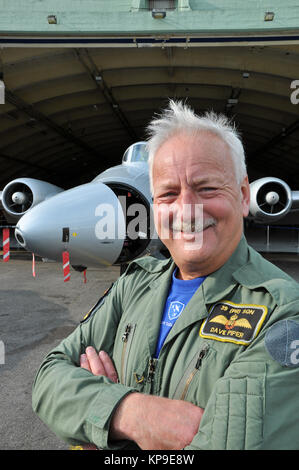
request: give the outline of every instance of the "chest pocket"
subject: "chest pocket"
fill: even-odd
[[[193,379],[195,380],[196,375],[199,374],[199,371],[202,365],[202,361],[206,355],[209,349],[208,344],[201,349],[201,350],[196,352],[178,383],[175,391],[172,398],[175,399],[184,400],[188,392],[188,390],[192,383]]]
[[[215,383],[224,373],[224,366],[216,360],[217,354],[215,350],[208,344],[203,344],[201,348],[196,352],[187,366],[183,374],[178,381],[174,392],[171,398],[188,401],[198,406],[205,407],[206,403],[208,400],[212,389]]]

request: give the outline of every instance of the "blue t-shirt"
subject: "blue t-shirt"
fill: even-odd
[[[179,317],[187,304],[195,292],[207,276],[200,277],[190,280],[183,280],[176,278],[177,267],[172,276],[172,282],[168,296],[165,305],[162,317],[159,335],[156,348],[155,357],[159,357],[160,350],[167,336],[178,317]]]

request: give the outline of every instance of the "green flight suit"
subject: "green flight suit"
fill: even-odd
[[[89,441],[104,449],[139,448],[131,441],[112,442],[108,440],[109,424],[115,408],[128,393],[135,391],[189,401],[205,409],[198,432],[187,449],[299,449],[299,313],[299,284],[252,249],[243,237],[230,259],[218,270],[208,276],[189,302],[168,335],[157,360],[154,356],[161,318],[174,266],[172,259],[159,261],[149,256],[132,262],[125,273],[114,284],[109,292],[85,320],[45,358],[37,374],[33,389],[33,408],[40,417],[60,438],[73,445]],[[115,384],[105,377],[93,375],[88,371],[79,367],[79,358],[89,344],[97,350],[104,350],[112,357],[121,383]]]

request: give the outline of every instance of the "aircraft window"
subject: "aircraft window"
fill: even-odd
[[[147,146],[146,142],[140,142],[132,145],[127,149],[123,157],[123,162],[147,162],[148,160],[148,153]]]

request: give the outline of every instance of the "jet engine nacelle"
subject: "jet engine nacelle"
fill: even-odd
[[[3,190],[2,195],[2,205],[4,210],[11,216],[18,219],[26,213],[30,209],[47,199],[64,190],[63,189],[49,183],[39,180],[31,178],[18,178],[8,183]]]
[[[290,210],[293,203],[292,191],[286,182],[278,178],[272,177],[266,177],[259,179],[250,184],[250,212],[257,220],[267,222],[274,222],[286,216]]]

